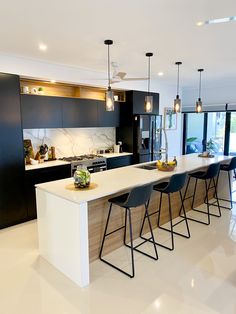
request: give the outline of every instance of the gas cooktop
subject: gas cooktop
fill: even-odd
[[[101,158],[102,158],[104,157],[100,155],[90,154],[84,154],[86,155],[73,156],[60,158],[58,159],[70,162],[74,162],[86,160],[91,160]]]

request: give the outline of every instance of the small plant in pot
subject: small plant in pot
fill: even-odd
[[[86,167],[82,166],[78,166],[77,169],[74,174],[74,186],[77,188],[85,188],[89,186],[90,184],[90,173],[87,169]]]
[[[42,94],[41,95],[45,92],[44,91],[43,87],[39,87],[38,90],[38,94]]]

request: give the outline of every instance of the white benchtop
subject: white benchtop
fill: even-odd
[[[130,189],[136,186],[156,182],[160,180],[168,178],[174,174],[187,171],[188,172],[207,166],[212,163],[229,160],[232,157],[224,156],[217,156],[213,158],[202,158],[195,154],[177,156],[178,164],[174,171],[170,172],[164,172],[156,169],[152,170],[139,169],[137,168],[140,164],[108,170],[108,171],[91,174],[91,182],[95,183],[97,187],[91,190],[87,189],[88,190],[79,189],[74,191],[69,189],[73,183],[73,178],[64,179],[56,181],[39,184],[35,185],[38,188],[65,199],[79,204],[97,199]],[[147,162],[142,164],[148,164]]]
[[[133,153],[125,152],[121,152],[123,153],[112,153],[98,154],[100,155],[107,158],[120,157],[124,156],[133,155]]]
[[[46,161],[42,163],[40,163],[33,165],[25,165],[25,170],[27,170],[25,171],[38,169],[50,167],[59,166],[70,164],[71,163],[66,161],[60,160],[55,160],[53,161]]]

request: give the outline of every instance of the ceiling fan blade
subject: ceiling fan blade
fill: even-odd
[[[124,78],[127,74],[126,72],[119,72],[117,73],[116,73],[115,77],[119,77],[122,81]]]
[[[125,78],[122,80],[127,81],[141,81],[148,80],[148,78]]]

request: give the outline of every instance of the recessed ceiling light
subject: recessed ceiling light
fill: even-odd
[[[205,24],[204,23],[203,21],[200,21],[196,23],[197,26],[201,26]]]
[[[232,17],[227,17],[215,19],[205,21],[205,22],[200,21],[195,24],[198,26],[207,25],[214,24],[225,23],[229,22],[236,21],[236,16],[230,16]]]
[[[162,72],[158,72],[158,76],[163,76],[165,74]]]
[[[39,49],[42,51],[46,51],[47,50],[47,46],[44,44],[39,44]]]

